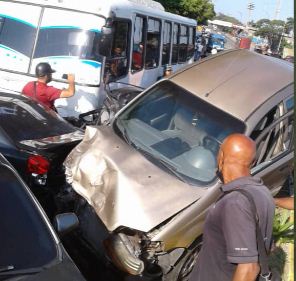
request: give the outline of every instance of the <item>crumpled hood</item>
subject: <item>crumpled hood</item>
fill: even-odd
[[[86,199],[88,203],[92,206],[109,231],[113,231],[120,226],[124,226],[142,231],[147,232],[186,207],[201,197],[206,190],[188,185],[184,183],[172,175],[164,171],[145,158],[141,153],[129,145],[114,133],[112,127],[87,127],[83,141],[73,149],[65,161],[67,180],[72,186],[76,192]]]

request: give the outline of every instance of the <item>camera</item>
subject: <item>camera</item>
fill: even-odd
[[[62,77],[62,79],[68,79],[68,75],[67,74],[63,74]]]

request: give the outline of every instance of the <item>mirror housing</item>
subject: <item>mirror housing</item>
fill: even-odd
[[[101,32],[99,40],[99,51],[100,55],[107,57],[110,57],[111,55],[112,46],[113,38],[113,32],[112,27],[109,27],[103,26],[101,30]]]
[[[78,227],[79,223],[78,217],[73,213],[63,213],[55,216],[53,224],[56,231],[62,236],[72,231],[76,228]]]

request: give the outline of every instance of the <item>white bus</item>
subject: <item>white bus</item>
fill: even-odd
[[[40,62],[49,62],[55,71],[51,85],[61,88],[66,87],[65,81],[61,77],[66,73],[74,73],[76,77],[76,92],[73,97],[65,99],[58,99],[55,105],[62,117],[77,116],[82,113],[95,109],[101,104],[105,95],[102,81],[109,81],[113,88],[123,88],[130,84],[144,88],[148,87],[162,76],[165,65],[171,65],[173,71],[193,61],[196,21],[166,12],[160,3],[149,0],[108,0],[104,1],[92,0],[0,0],[0,88],[21,92],[25,83],[34,79],[35,66]]]

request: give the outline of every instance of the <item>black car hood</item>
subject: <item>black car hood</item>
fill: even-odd
[[[55,280],[64,281],[86,281],[76,266],[69,258],[66,258],[61,262],[36,274],[32,275],[26,275],[14,277],[7,279],[4,280],[8,281],[51,281]]]

